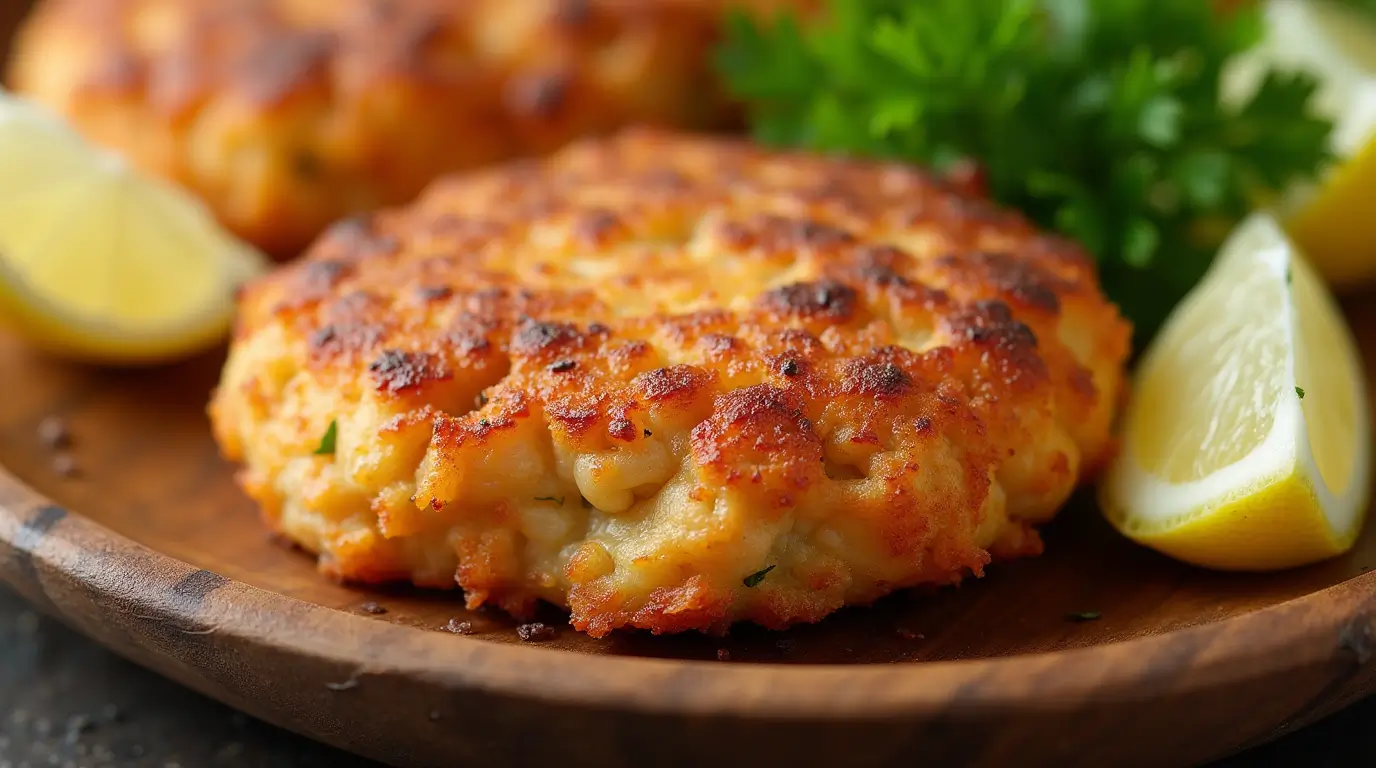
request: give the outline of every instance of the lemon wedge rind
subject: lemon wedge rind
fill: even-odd
[[[266,269],[265,257],[225,232],[198,200],[160,180],[142,176],[118,156],[87,144],[74,130],[46,110],[0,91],[0,318],[35,346],[63,356],[96,362],[126,364],[163,362],[206,348],[222,337],[233,319],[235,288]]]
[[[1291,247],[1277,223],[1269,215],[1256,214],[1239,228],[1198,288],[1178,308],[1142,361],[1138,379],[1147,386],[1161,386],[1159,372],[1179,363],[1181,335],[1194,333],[1207,312],[1215,312],[1243,273],[1284,287],[1282,305],[1266,309],[1294,352],[1275,378],[1266,403],[1242,405],[1272,411],[1266,436],[1234,461],[1188,481],[1163,477],[1160,470],[1144,466],[1135,448],[1134,429],[1172,430],[1176,425],[1155,422],[1131,403],[1125,417],[1123,449],[1101,485],[1101,504],[1110,522],[1128,537],[1186,562],[1222,570],[1272,570],[1314,562],[1350,549],[1359,532],[1369,497],[1370,423],[1361,366],[1353,339],[1314,270]],[[1340,371],[1343,375],[1318,375],[1319,367],[1299,372],[1299,359],[1315,344],[1321,344],[1322,371]],[[1315,439],[1333,440],[1336,433],[1344,445],[1324,446],[1325,460],[1321,462],[1315,450]],[[1339,429],[1316,426],[1321,419],[1331,425],[1337,417],[1344,423]],[[1314,399],[1338,396],[1337,405]],[[1331,487],[1321,463],[1339,486]]]

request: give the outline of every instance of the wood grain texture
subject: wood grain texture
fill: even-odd
[[[599,642],[562,628],[552,642],[526,645],[498,613],[464,613],[455,593],[361,591],[322,581],[309,558],[268,539],[208,437],[203,406],[219,365],[219,353],[174,368],[101,372],[47,360],[0,335],[0,577],[39,605],[130,658],[257,716],[364,754],[405,765],[476,765],[575,758],[617,767],[659,758],[680,765],[830,760],[855,765],[910,764],[915,758],[946,766],[1033,763],[1152,765],[1193,763],[1272,738],[1376,689],[1376,545],[1376,531],[1368,530],[1356,552],[1316,567],[1265,576],[1213,574],[1183,567],[1117,538],[1083,500],[1047,531],[1048,555],[991,569],[989,577],[929,595],[902,595],[779,635],[745,627],[723,640],[624,634]],[[70,422],[80,477],[60,477],[38,435],[38,422],[55,413]],[[1376,303],[1354,304],[1352,319],[1370,359],[1376,361]],[[451,619],[471,622],[477,634],[466,638],[442,630]],[[1077,623],[1066,617],[1077,611],[1100,611],[1101,620]],[[362,607],[371,600],[388,610],[375,616]]]

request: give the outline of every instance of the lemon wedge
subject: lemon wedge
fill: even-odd
[[[1110,522],[1131,539],[1187,562],[1222,570],[1267,570],[1295,566],[1335,556],[1352,546],[1361,526],[1369,494],[1370,427],[1363,371],[1351,334],[1321,279],[1297,252],[1272,216],[1254,213],[1231,236],[1209,272],[1177,308],[1146,352],[1136,376],[1135,394],[1124,415],[1121,451],[1101,485],[1101,503]]]
[[[1336,290],[1363,285],[1376,278],[1376,217],[1369,214],[1376,191],[1376,17],[1332,0],[1267,0],[1263,8],[1266,24],[1266,39],[1237,64],[1230,76],[1229,93],[1235,98],[1249,93],[1265,69],[1298,70],[1312,74],[1320,84],[1314,100],[1317,111],[1334,122],[1330,148],[1338,161],[1318,183],[1290,189],[1281,208],[1286,228],[1308,258]]]
[[[66,124],[35,105],[0,91],[0,317],[36,346],[69,357],[108,363],[149,363],[184,356],[217,342],[231,323],[235,287],[265,267],[263,257],[222,230],[203,206],[178,189],[138,174],[121,159],[87,144]]]

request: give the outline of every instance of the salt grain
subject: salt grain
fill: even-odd
[[[59,416],[48,416],[40,421],[37,428],[37,436],[42,445],[51,450],[68,449],[72,444],[72,436],[66,420]]]

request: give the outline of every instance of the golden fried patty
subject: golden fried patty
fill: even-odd
[[[337,224],[302,261],[248,287],[223,380],[210,408],[216,436],[271,526],[315,553],[324,572],[349,580],[463,587],[470,607],[492,602],[520,616],[542,599],[569,607],[575,627],[599,636],[617,628],[721,631],[738,620],[785,628],[911,585],[953,583],[996,558],[1036,554],[1042,545],[1031,525],[1050,519],[1076,484],[1110,452],[1109,426],[1120,392],[1130,328],[1100,293],[1093,266],[1080,249],[910,167],[768,152],[750,145],[638,131],[572,146],[550,158],[439,181],[413,207]],[[334,451],[315,455],[334,423]]]
[[[332,221],[347,213],[404,202],[445,171],[551,150],[574,138],[637,122],[698,128],[720,125],[728,113],[710,75],[708,56],[728,4],[765,12],[782,6],[810,7],[816,0],[43,0],[20,36],[11,73],[12,87],[61,111],[89,136],[132,157],[141,167],[179,182],[204,198],[232,230],[278,256],[294,255]]]

